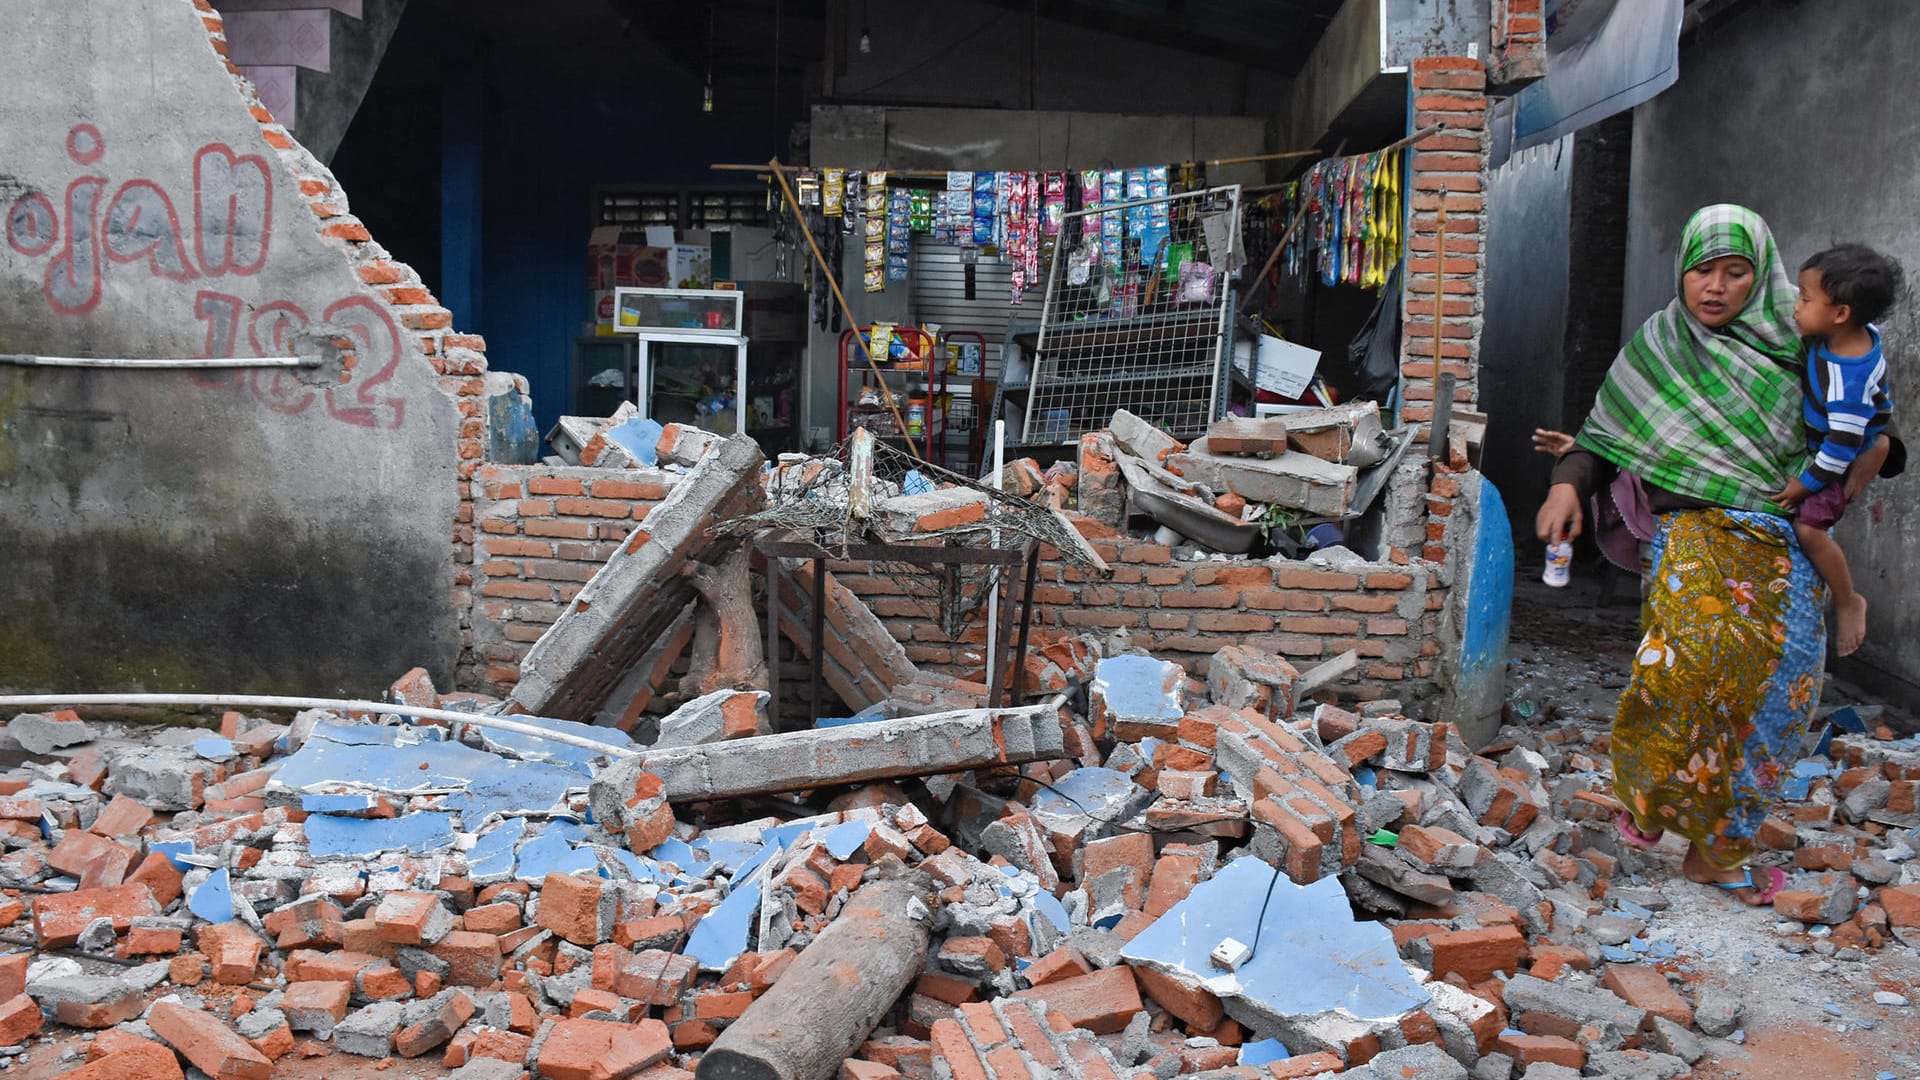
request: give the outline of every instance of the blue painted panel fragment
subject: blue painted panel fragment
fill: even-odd
[[[823,845],[836,860],[845,861],[866,842],[871,833],[871,825],[863,821],[849,821],[829,829],[821,840]]]
[[[368,819],[313,815],[304,824],[311,854],[317,857],[373,855],[384,851],[403,850],[419,853],[446,847],[452,843],[453,830],[450,816],[444,813],[423,812],[392,819]]]
[[[477,879],[497,879],[511,876],[515,866],[515,847],[525,835],[527,823],[524,818],[515,817],[506,819],[498,826],[478,837],[467,857],[470,873]]]
[[[149,844],[150,849],[164,854],[175,869],[184,873],[194,867],[180,857],[195,853],[192,841],[180,841],[154,841]]]
[[[209,877],[188,899],[188,908],[197,916],[210,922],[223,922],[232,920],[235,916],[229,873],[225,867],[213,872]]]
[[[301,800],[301,809],[310,814],[337,814],[348,815],[371,810],[377,801],[376,796],[367,794],[327,793],[303,794]]]
[[[194,750],[197,755],[208,760],[219,762],[231,760],[238,756],[232,742],[226,738],[214,736],[207,736],[195,739]]]
[[[761,898],[761,885],[757,882],[747,882],[736,889],[696,925],[684,948],[685,954],[697,961],[702,970],[719,972],[728,968],[747,949],[749,929],[759,909]]]
[[[1262,1065],[1286,1059],[1291,1056],[1289,1049],[1277,1039],[1271,1038],[1242,1044],[1238,1060],[1239,1065]]]
[[[1251,1009],[1272,1016],[1313,1016],[1339,1008],[1363,1020],[1392,1018],[1429,1001],[1429,995],[1407,973],[1389,930],[1381,923],[1355,922],[1346,892],[1334,877],[1299,886],[1257,858],[1235,859],[1129,942],[1122,954],[1125,959],[1182,970],[1194,978],[1207,981],[1219,975],[1208,956],[1224,937],[1258,945],[1252,957],[1227,979],[1209,986],[1219,996],[1237,998]],[[1271,900],[1261,921],[1262,902],[1271,889]]]
[[[566,765],[585,776],[591,776],[593,761],[610,756],[608,751],[596,751],[519,732],[482,728],[479,733],[486,748],[527,761],[542,761]],[[515,716],[514,721],[548,730],[594,740],[606,744],[610,750],[632,748],[632,738],[620,729],[558,719]]]

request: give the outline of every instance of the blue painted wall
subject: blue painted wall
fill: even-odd
[[[655,68],[642,78],[610,78],[590,70],[559,71],[527,59],[507,44],[475,42],[425,5],[411,5],[332,165],[356,212],[395,257],[412,265],[452,309],[457,328],[486,335],[491,367],[527,377],[539,427],[547,431],[566,407],[571,345],[590,313],[584,272],[595,185],[716,186],[740,181],[707,168],[714,162],[766,162],[784,149],[786,124],[771,114],[700,112],[700,86],[677,71]]]

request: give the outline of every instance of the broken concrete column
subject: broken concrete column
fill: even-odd
[[[511,701],[515,711],[562,719],[591,720],[696,597],[694,582],[684,573],[689,564],[723,560],[734,541],[717,538],[714,525],[757,509],[765,497],[758,475],[764,460],[756,442],[742,435],[729,438],[707,453],[635,529],[525,657]]]
[[[1239,645],[1230,645],[1216,652],[1210,661],[1208,671],[1209,693],[1214,703],[1232,709],[1251,707],[1263,713],[1287,717],[1291,716],[1294,694],[1299,672],[1284,658]],[[1277,701],[1278,708],[1270,708]]]
[[[809,730],[654,751],[622,760],[599,773],[589,790],[597,819],[612,822],[613,808],[633,800],[637,775],[652,772],[662,780],[665,799],[675,802],[764,794],[1060,758],[1065,754],[1057,706],[1042,705],[996,710],[965,710],[836,728]]]
[[[5,729],[28,753],[44,756],[57,749],[90,741],[95,737],[92,729],[72,710],[61,710],[53,713],[22,713],[14,716]]]
[[[656,749],[697,745],[766,733],[764,720],[770,695],[766,692],[720,689],[688,702],[659,721],[659,738],[652,745]]]
[[[1108,432],[1090,432],[1081,437],[1078,459],[1078,509],[1081,514],[1117,530],[1125,525],[1126,500],[1124,487],[1117,462],[1117,450]]]
[[[861,886],[839,915],[768,990],[725,1030],[702,1057],[696,1073],[698,1080],[827,1080],[874,1030],[880,1020],[923,969],[936,899],[929,878],[916,874]]]
[[[724,689],[741,690],[764,689],[769,685],[759,621],[753,604],[748,549],[739,546],[724,556],[717,564],[690,563],[681,570],[705,604],[695,615],[696,664],[692,665],[681,687],[691,694],[701,695]],[[704,638],[711,641],[710,652],[700,647]]]

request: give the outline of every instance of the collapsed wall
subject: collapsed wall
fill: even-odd
[[[0,686],[40,689],[203,689],[356,694],[385,686],[397,662],[450,679],[461,651],[470,526],[465,483],[486,453],[488,395],[516,389],[507,376],[488,377],[481,339],[452,332],[451,317],[407,266],[393,262],[352,215],[332,175],[277,124],[226,57],[222,20],[207,4],[185,0],[33,0],[12,14],[0,62],[0,353],[65,357],[154,358],[318,356],[318,368],[139,372],[0,366],[0,608]]]

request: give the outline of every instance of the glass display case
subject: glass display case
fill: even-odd
[[[615,332],[633,337],[637,343],[637,370],[633,379],[634,399],[642,414],[659,422],[692,424],[719,434],[733,434],[747,428],[747,368],[748,340],[742,332],[742,295],[739,291],[621,288],[615,291]]]

